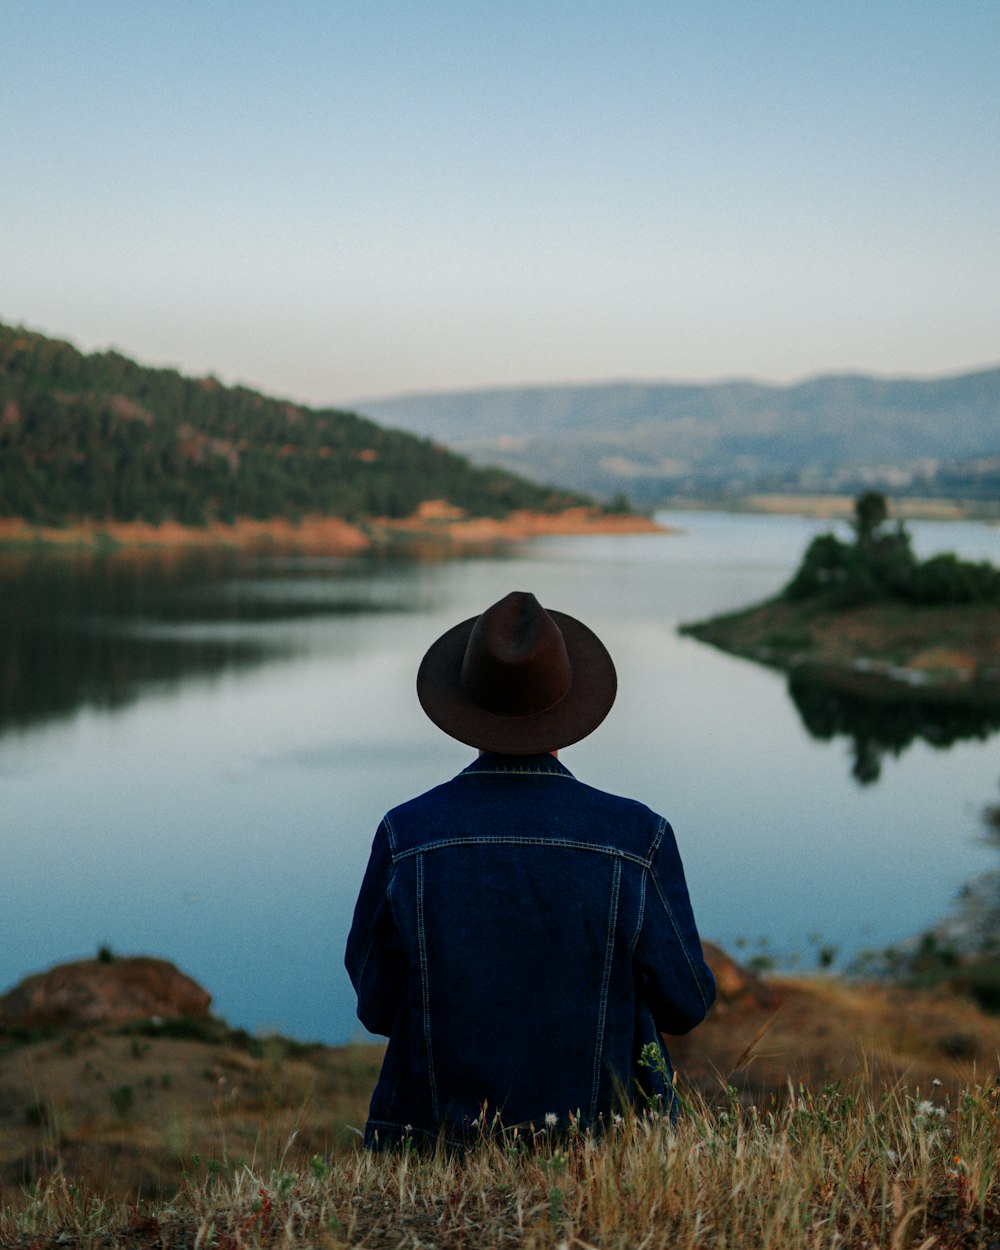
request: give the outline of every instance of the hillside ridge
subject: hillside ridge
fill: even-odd
[[[354,522],[372,516],[396,519],[413,515],[426,500],[441,499],[471,517],[503,517],[518,509],[549,513],[591,503],[581,494],[522,480],[505,471],[473,466],[461,456],[425,438],[383,428],[368,418],[334,408],[316,409],[208,378],[190,378],[173,369],[145,367],[114,351],[85,355],[70,344],[26,329],[0,324],[0,518],[18,518],[36,524],[60,525],[85,519],[192,525],[278,517],[331,516]]]

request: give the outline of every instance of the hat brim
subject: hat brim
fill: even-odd
[[[569,615],[546,608],[564,636],[573,679],[569,690],[555,706],[531,715],[501,715],[480,707],[469,698],[461,684],[461,671],[468,641],[478,617],[473,617],[454,626],[433,643],[422,660],[417,675],[417,696],[426,715],[445,733],[470,746],[507,754],[535,754],[559,749],[585,738],[606,718],[617,694],[617,679],[613,661],[603,643],[586,625]]]

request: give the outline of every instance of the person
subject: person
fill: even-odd
[[[673,1109],[672,1071],[661,1033],[685,1034],[703,1019],[715,998],[715,979],[704,960],[674,835],[666,820],[638,802],[603,792],[575,779],[557,753],[596,729],[611,708],[617,689],[616,669],[604,645],[586,625],[565,613],[544,609],[531,592],[512,592],[481,614],[452,627],[429,648],[418,670],[417,695],[432,723],[480,753],[458,776],[388,812],[376,832],[347,944],[346,964],[358,997],[358,1016],[367,1029],[390,1039],[365,1128],[365,1143],[373,1149],[440,1139],[459,1147],[482,1133],[516,1128],[600,1130],[632,1100]]]

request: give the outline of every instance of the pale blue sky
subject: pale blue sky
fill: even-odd
[[[321,404],[410,390],[618,378],[707,379],[737,375],[781,382],[830,370],[929,375],[1000,364],[1000,3],[996,0],[681,0],[659,3],[552,0],[0,0],[0,318],[66,337],[88,351],[113,345],[130,355]]]

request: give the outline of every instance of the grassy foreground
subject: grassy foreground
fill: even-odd
[[[488,1247],[717,1250],[871,1250],[1000,1250],[1000,1021],[944,987],[925,991],[817,977],[729,981],[720,963],[720,999],[706,1021],[688,1036],[669,1040],[686,1109],[674,1127],[657,1116],[627,1116],[599,1141],[541,1130],[508,1142],[485,1141],[460,1159],[414,1153],[374,1158],[359,1149],[358,1134],[383,1054],[380,1046],[323,1047],[243,1034],[211,1021],[0,1040],[0,1246],[5,1250],[274,1250],[355,1246],[484,1250]]]
[[[776,1249],[1000,1247],[1000,1082],[973,1086],[952,1099],[933,1087],[923,1097],[900,1086],[879,1093],[863,1073],[854,1081],[813,1092],[792,1088],[780,1106],[742,1106],[734,1089],[715,1106],[696,1096],[674,1127],[655,1114],[625,1117],[599,1141],[571,1133],[562,1140],[546,1129],[501,1143],[485,1141],[460,1159],[409,1153],[377,1158],[358,1150],[331,1158],[298,1154],[292,1136],[274,1156],[211,1168],[195,1165],[170,1201],[138,1203],[82,1192],[57,1171],[30,1193],[18,1212],[6,1207],[0,1217],[0,1244],[22,1250],[62,1247],[216,1247],[220,1250],[260,1247],[530,1247],[673,1248],[772,1247]]]

